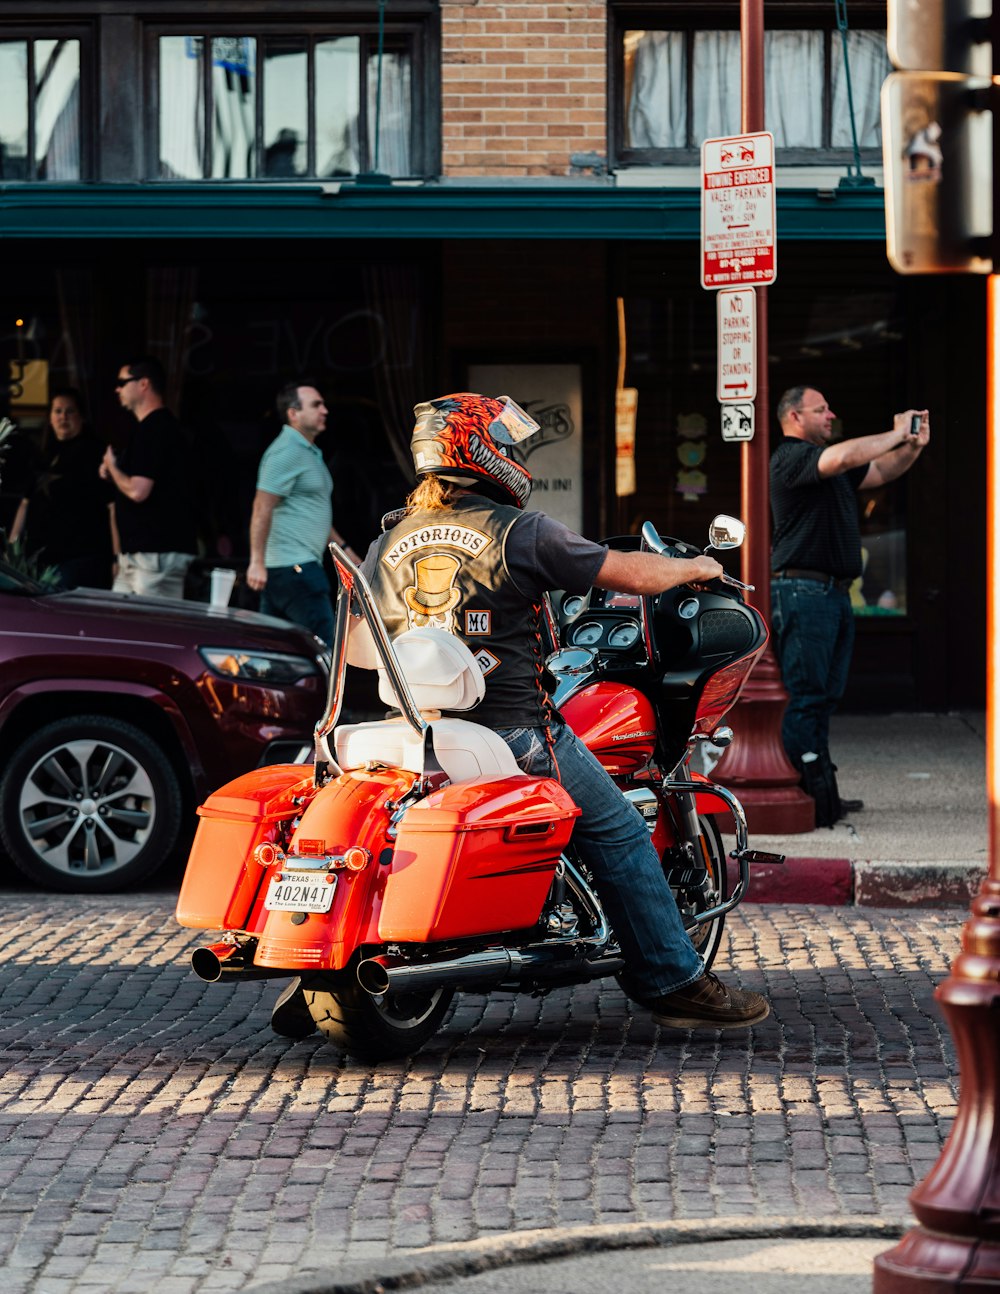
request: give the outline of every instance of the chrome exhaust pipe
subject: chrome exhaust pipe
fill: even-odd
[[[293,970],[278,968],[257,967],[245,959],[247,952],[251,957],[256,940],[249,949],[227,941],[197,948],[191,953],[191,966],[197,976],[205,982],[213,983],[223,980],[284,978],[297,973]]]
[[[378,956],[360,962],[357,969],[357,978],[362,987],[371,995],[422,990],[449,985],[499,983],[509,978],[518,976],[532,965],[549,958],[539,955],[523,954],[515,950],[489,949],[483,952],[447,960],[422,963],[408,963],[394,957]]]

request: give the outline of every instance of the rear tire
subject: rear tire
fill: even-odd
[[[387,993],[377,997],[366,992],[358,983],[345,982],[333,990],[304,987],[305,1003],[317,1028],[332,1043],[356,1059],[369,1062],[401,1058],[416,1052],[439,1028],[454,996],[454,990],[442,988],[403,993]]]
[[[693,943],[708,970],[713,964],[721,943],[725,921],[723,915],[706,924],[690,926],[690,919],[725,900],[728,890],[728,881],[725,852],[720,832],[713,818],[698,815],[700,838],[696,848],[704,856],[706,875],[700,883],[674,890],[679,909]]]

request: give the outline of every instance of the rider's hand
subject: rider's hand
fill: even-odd
[[[688,582],[700,583],[719,578],[725,573],[723,566],[715,559],[707,555],[701,555],[687,560],[691,571]]]

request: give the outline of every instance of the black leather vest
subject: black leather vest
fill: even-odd
[[[540,633],[540,609],[514,587],[505,563],[504,550],[509,529],[521,514],[518,508],[493,503],[479,495],[463,496],[447,511],[413,511],[380,538],[371,586],[391,639],[410,628],[426,625],[442,628],[462,638],[476,657],[486,681],[486,696],[478,707],[460,716],[493,727],[547,725],[550,705],[542,681],[544,666]]]

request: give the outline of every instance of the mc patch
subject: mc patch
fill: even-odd
[[[464,611],[465,623],[464,636],[488,636],[491,632],[491,620],[492,612],[488,610],[468,610]]]

